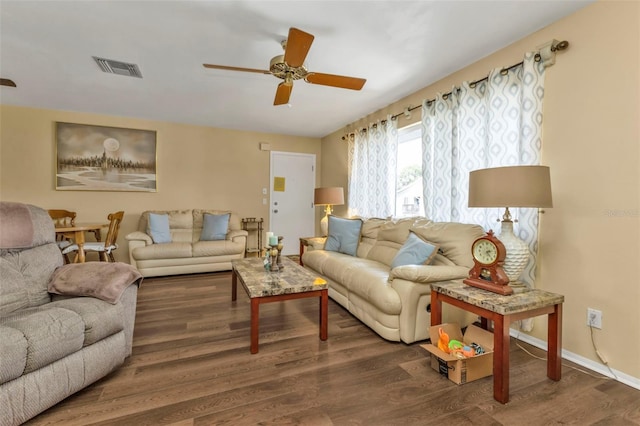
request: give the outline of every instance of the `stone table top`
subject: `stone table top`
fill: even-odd
[[[560,304],[564,302],[564,296],[559,294],[549,292],[537,289],[531,289],[510,295],[503,295],[464,284],[462,281],[451,281],[442,283],[431,283],[432,290],[481,308],[503,315],[508,315],[512,314]]]
[[[238,275],[246,291],[250,298],[263,297],[285,294],[299,293],[320,290],[324,290],[328,288],[328,284],[314,284],[317,276],[290,259],[283,257],[282,259],[283,269],[277,272],[271,272],[265,270],[262,258],[247,258],[232,260],[232,267]]]

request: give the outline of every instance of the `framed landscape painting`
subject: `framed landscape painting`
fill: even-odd
[[[57,159],[56,182],[56,190],[121,191],[157,192],[156,159],[156,131],[56,122],[56,155]]]

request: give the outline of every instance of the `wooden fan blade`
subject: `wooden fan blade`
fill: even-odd
[[[314,39],[313,35],[292,27],[290,28],[288,38],[286,42],[286,47],[284,57],[284,61],[291,67],[295,68],[303,65],[309,50]]]
[[[291,82],[283,82],[278,85],[274,101],[274,105],[280,105],[287,104],[289,101],[293,85]]]
[[[306,76],[305,80],[310,83],[354,90],[361,90],[365,83],[366,79],[351,77],[320,73],[311,73]]]
[[[11,80],[10,79],[0,78],[0,85],[4,86],[13,87],[17,87],[15,83]]]
[[[205,68],[226,70],[235,71],[249,72],[265,74],[271,74],[271,72],[267,70],[262,70],[249,68],[235,67],[220,65],[206,64],[202,64]]]

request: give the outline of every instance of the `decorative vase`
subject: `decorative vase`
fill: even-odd
[[[279,252],[278,253],[277,245],[273,246],[271,246],[270,254],[271,270],[273,272],[278,272],[279,270],[278,262]]]
[[[283,249],[283,242],[282,244],[283,237],[281,236],[278,237],[278,242],[277,247],[278,253],[276,263],[279,269],[281,270],[283,267],[281,256]]]

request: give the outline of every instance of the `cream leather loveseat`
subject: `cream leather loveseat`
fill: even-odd
[[[471,245],[475,239],[485,234],[482,226],[457,223],[437,223],[424,218],[413,218],[397,220],[371,219],[363,220],[356,256],[333,251],[324,250],[325,239],[316,239],[302,256],[304,266],[325,278],[329,285],[329,296],[385,339],[409,343],[429,339],[430,315],[430,283],[465,278],[473,264],[471,253]],[[390,268],[394,260],[411,233],[435,245],[437,250],[429,264],[412,264]],[[456,322],[465,327],[475,320],[475,316],[452,306],[443,303],[443,322]],[[330,220],[329,237],[333,233]]]
[[[146,277],[209,272],[231,270],[231,260],[244,257],[247,236],[248,232],[241,229],[241,221],[237,214],[231,211],[190,209],[188,210],[158,211],[146,211],[141,214],[138,225],[138,230],[126,236],[128,242],[130,262],[135,267]],[[221,215],[229,213],[228,230],[224,239],[213,241],[201,241],[201,237],[205,214]],[[158,215],[168,215],[170,235],[170,242],[162,243],[155,243],[148,231],[150,213]]]

